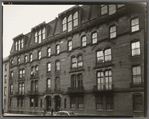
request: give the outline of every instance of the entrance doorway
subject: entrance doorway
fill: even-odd
[[[61,106],[61,100],[60,96],[55,96],[55,111],[59,111]]]
[[[47,104],[46,109],[48,111],[50,111],[51,107],[51,97],[49,96],[47,96],[46,99]]]

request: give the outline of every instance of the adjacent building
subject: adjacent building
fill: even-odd
[[[2,93],[3,97],[3,110],[4,114],[6,112],[8,112],[8,95],[9,81],[9,57],[5,57],[3,60],[3,95]]]
[[[100,114],[104,116],[144,116],[146,104],[145,97],[146,77],[144,69],[146,67],[144,64],[146,60],[145,49],[147,39],[146,36],[146,21],[145,23],[146,15],[146,4],[142,3],[138,4],[126,4],[111,3],[109,4],[86,5],[80,6],[77,5],[61,13],[52,21],[48,23],[44,22],[32,28],[30,32],[26,34],[21,34],[13,38],[13,44],[10,53],[10,59],[9,102],[9,112],[16,113],[25,113],[42,114],[44,107],[48,112],[52,106],[55,111],[60,110],[71,110],[77,113]]]

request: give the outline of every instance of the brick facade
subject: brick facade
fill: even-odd
[[[144,75],[144,44],[146,40],[145,37],[145,13],[144,9],[140,10],[136,9],[131,9],[137,7],[143,7],[136,4],[124,4],[126,5],[116,10],[116,13],[110,15],[106,14],[101,16],[100,11],[101,13],[100,5],[95,5],[75,6],[60,14],[58,18],[48,23],[43,23],[32,29],[32,31],[25,35],[20,35],[13,39],[14,43],[11,50],[10,57],[10,62],[13,58],[14,64],[10,66],[10,72],[13,71],[14,73],[14,77],[10,79],[10,83],[8,83],[13,85],[13,94],[8,97],[12,99],[12,105],[8,107],[10,112],[25,113],[35,113],[39,114],[43,112],[44,107],[48,112],[48,106],[51,102],[51,107],[55,110],[60,106],[60,110],[72,110],[77,113],[99,114],[105,116],[116,116],[114,115],[123,116],[144,116],[144,109],[138,112],[134,110],[133,94],[141,95],[144,101],[144,85],[139,86],[135,87],[132,84],[133,81],[132,76],[132,67],[138,65],[141,67],[141,81],[143,85],[146,79]],[[106,70],[112,70],[112,90],[107,90],[99,91],[93,88],[97,86],[97,72],[100,71],[106,72]],[[62,19],[69,14],[73,13],[78,10],[78,26],[72,28],[72,31],[68,32],[67,31],[63,32],[62,29]],[[96,52],[99,50],[104,50],[107,48],[111,48],[111,56],[112,60],[108,62],[97,64],[96,57]],[[71,75],[77,75],[82,73],[83,88],[76,90],[72,89],[71,84]],[[34,44],[34,34],[36,30],[41,28],[46,27],[45,38],[40,44]],[[73,56],[77,57],[80,53],[82,56],[83,66],[79,68],[73,69],[71,67],[71,60]],[[140,55],[132,57],[131,53],[132,51],[131,47],[131,43],[136,40],[140,40]],[[139,31],[132,33],[131,30],[131,20],[136,17],[139,18]],[[15,41],[20,38],[24,38],[24,49],[19,51],[15,51]],[[110,40],[109,28],[114,25],[116,26],[116,37]],[[19,88],[18,86],[20,82],[24,82],[25,86],[24,92],[25,90],[24,96],[17,94]],[[102,109],[96,109],[96,97],[103,97],[103,102]],[[34,78],[31,77],[31,70],[32,66],[38,66],[38,76]],[[108,110],[106,106],[108,101],[106,101],[109,96],[113,97],[113,104],[112,109]],[[36,82],[37,80],[37,92],[31,92],[31,81]],[[25,69],[25,78],[20,80],[19,77],[19,69],[23,68]],[[92,33],[97,32],[97,43],[92,44]],[[71,97],[76,98],[76,108],[71,108]],[[30,107],[31,102],[29,101],[33,98],[38,100],[38,105],[39,106],[35,107],[35,99],[34,102],[33,107]],[[81,38],[85,35],[86,37],[86,46],[84,47],[81,46]],[[68,51],[67,45],[69,40],[72,40],[72,50]],[[60,63],[60,70],[56,71],[55,67],[57,59]],[[79,108],[79,97],[83,97],[83,107]],[[60,54],[56,54],[56,48],[55,48],[58,43],[60,46]],[[18,107],[18,99],[24,100],[23,106]],[[51,64],[51,71],[47,73],[47,64],[49,61]],[[56,79],[58,76],[60,87],[56,91]],[[51,86],[49,90],[47,90],[47,79],[51,80],[50,84]],[[49,58],[47,55],[47,50],[50,46],[51,50],[51,55]],[[31,52],[33,56],[33,61],[29,63],[29,56]],[[38,60],[38,53],[39,49],[41,52],[41,58],[42,59]],[[27,63],[24,63],[24,56],[27,55],[28,59]],[[18,66],[17,61],[18,56],[21,62]],[[36,87],[36,83],[32,85]]]

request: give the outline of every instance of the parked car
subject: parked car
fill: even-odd
[[[55,116],[75,116],[74,112],[70,111],[59,111],[55,114],[53,115]]]

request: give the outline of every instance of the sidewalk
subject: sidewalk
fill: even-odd
[[[28,114],[20,114],[8,113],[3,113],[5,114],[1,116],[36,116],[38,115]]]

